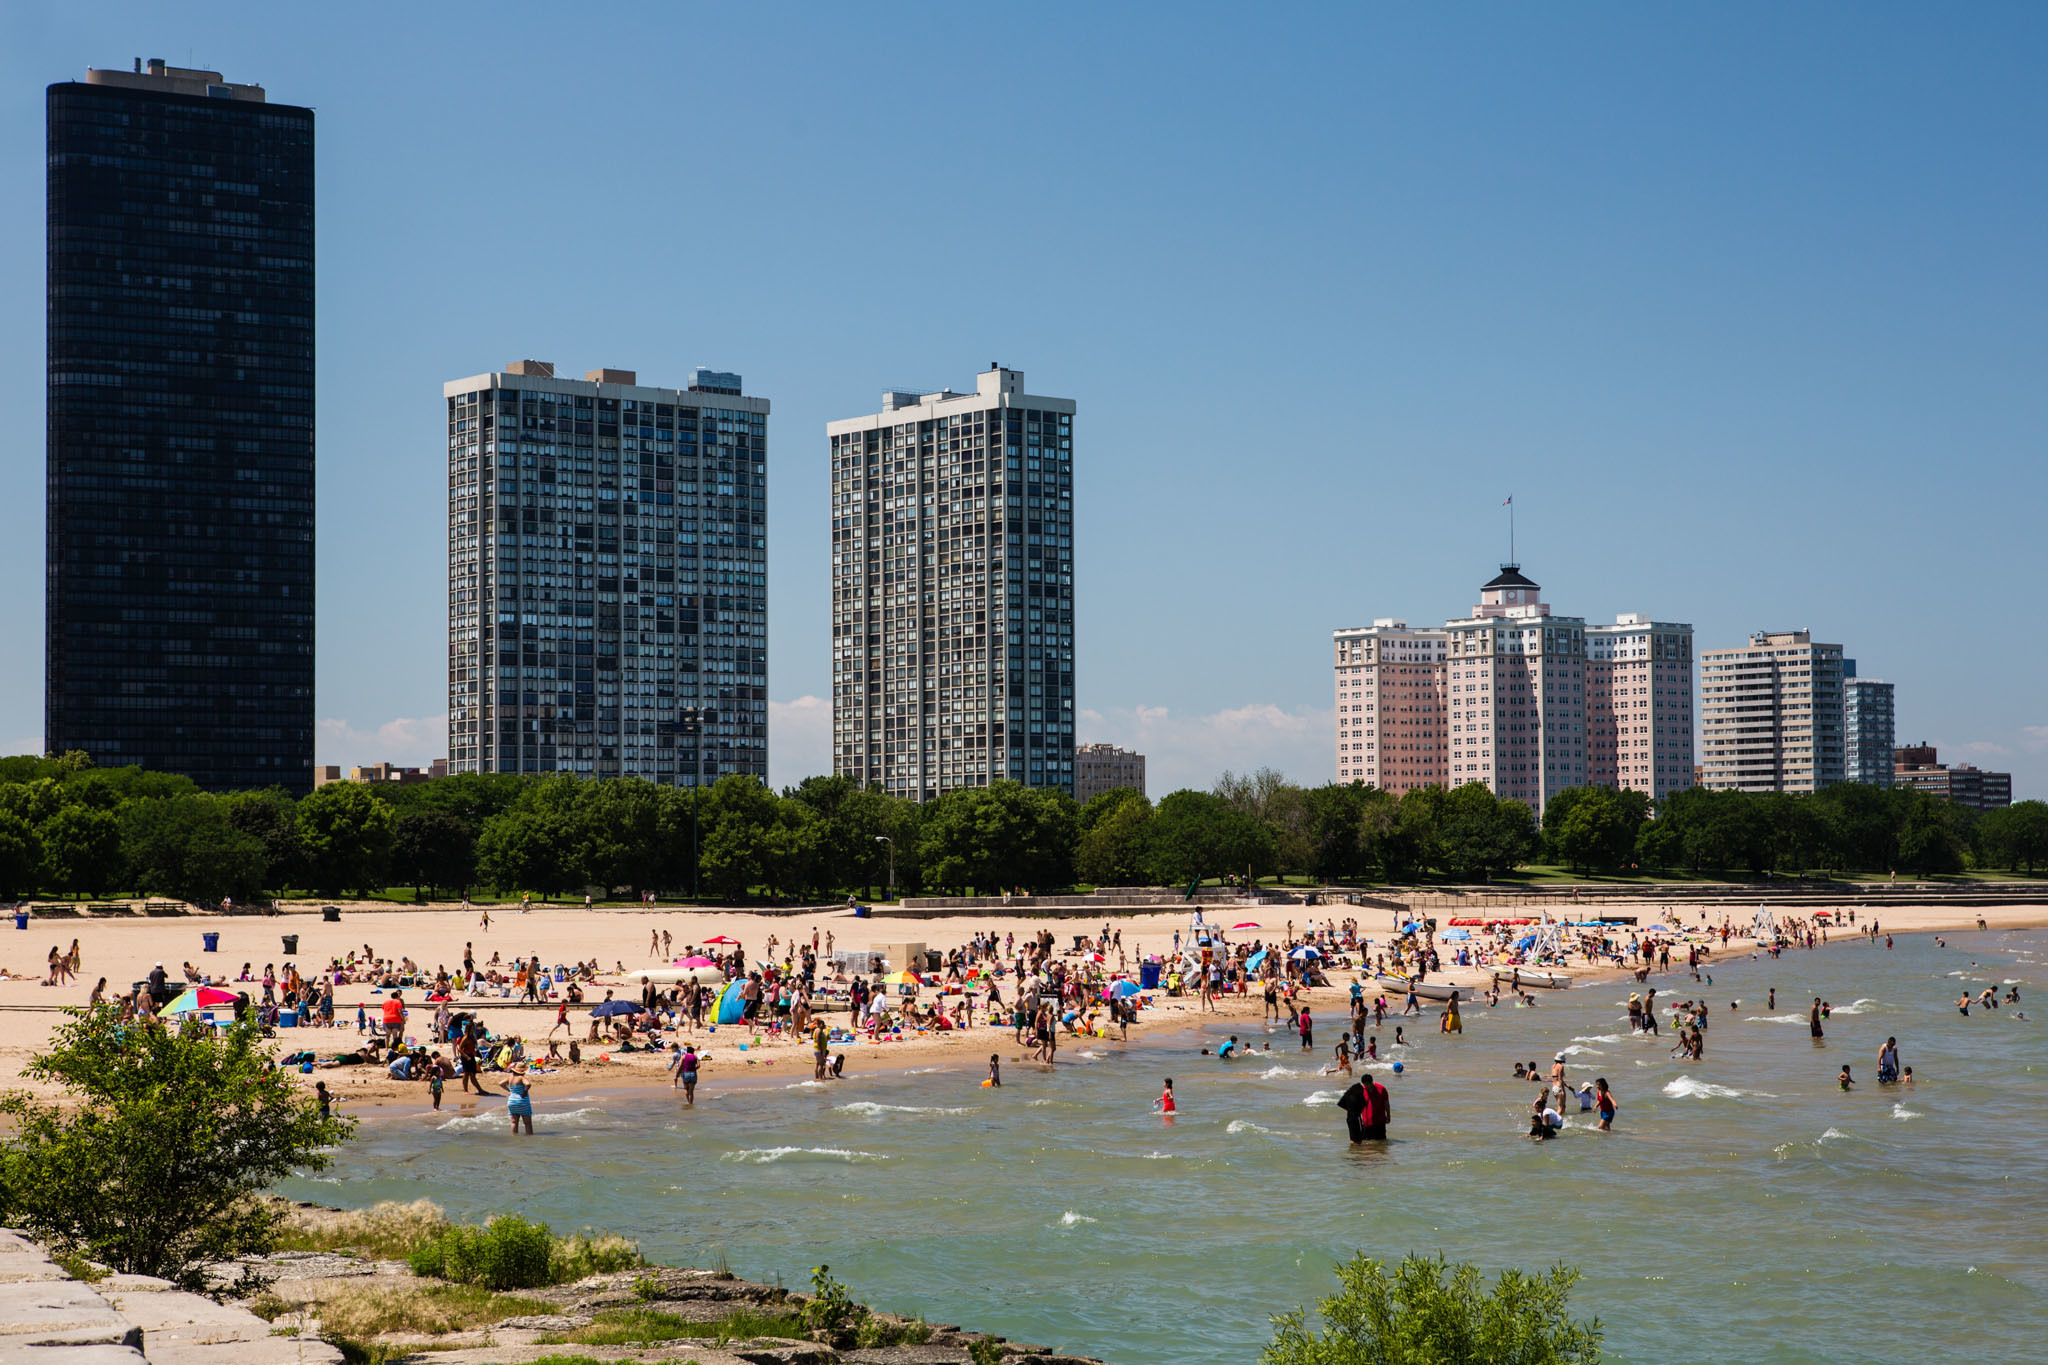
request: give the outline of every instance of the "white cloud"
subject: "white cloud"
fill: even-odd
[[[2004,745],[1988,741],[1963,742],[1959,747],[1973,755],[1986,756],[2003,756],[2011,754],[2012,750]]]
[[[806,777],[832,773],[831,728],[831,708],[829,700],[812,695],[805,695],[787,702],[769,701],[769,778],[771,786],[778,790],[795,785]]]
[[[43,737],[37,736],[11,741],[0,753],[5,756],[32,755],[40,756],[45,753]]]
[[[337,764],[345,768],[385,762],[412,767],[424,767],[437,758],[447,757],[447,715],[429,717],[392,719],[367,730],[357,729],[344,718],[324,718],[317,722],[316,764]]]
[[[2022,746],[2031,752],[2039,752],[2048,748],[2048,725],[2032,725],[2022,727]]]
[[[1076,738],[1078,743],[1109,742],[1146,754],[1148,794],[1156,798],[1179,788],[1208,789],[1225,769],[1243,772],[1271,766],[1306,786],[1334,779],[1334,713],[1327,709],[1286,709],[1270,703],[1255,703],[1201,715],[1180,716],[1162,705],[1080,711]]]

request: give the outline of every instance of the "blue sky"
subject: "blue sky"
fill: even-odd
[[[778,784],[830,766],[826,420],[870,411],[885,387],[962,386],[992,360],[1025,370],[1031,390],[1076,398],[1079,736],[1146,748],[1156,792],[1267,762],[1304,781],[1332,777],[1328,633],[1389,614],[1425,622],[1461,613],[1506,551],[1501,498],[1515,494],[1522,562],[1558,610],[1597,619],[1633,609],[1696,623],[1702,648],[1803,625],[1898,684],[1900,735],[2015,774],[2019,795],[2048,795],[2048,656],[2038,607],[2048,446],[2048,9],[2037,6],[1243,6],[174,6],[115,4],[0,7],[0,410],[16,414],[0,463],[1,752],[33,747],[41,731],[43,86],[142,56],[213,68],[319,110],[319,761],[423,761],[438,753],[445,706],[444,466],[439,385],[526,355],[680,385],[695,364],[738,370],[770,400],[771,769]]]

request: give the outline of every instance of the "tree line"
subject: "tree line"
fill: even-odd
[[[279,789],[209,794],[182,777],[130,768],[96,769],[85,755],[0,758],[0,896],[129,892],[214,904],[294,891],[336,896],[412,886],[418,894],[611,894],[800,899],[899,893],[1051,892],[1075,886],[1172,886],[1221,877],[1306,877],[1336,883],[1491,880],[1541,860],[1584,872],[1957,872],[1970,865],[2032,872],[2048,859],[2048,804],[2033,800],[1978,816],[1918,791],[1841,784],[1811,795],[1690,790],[1669,795],[1655,812],[1644,794],[1590,786],[1557,793],[1540,824],[1531,808],[1476,784],[1393,793],[1355,783],[1303,787],[1270,770],[1222,776],[1211,791],[1178,790],[1155,803],[1127,788],[1078,805],[1061,793],[1002,782],[914,804],[841,777],[815,776],[778,793],[750,778],[730,775],[698,793],[638,779],[466,774],[413,784],[330,783],[298,799]]]

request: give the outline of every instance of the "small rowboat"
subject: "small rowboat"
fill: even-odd
[[[1421,999],[1436,1001],[1448,1001],[1454,998],[1460,1001],[1468,1001],[1474,998],[1475,988],[1467,986],[1454,986],[1442,983],[1412,983],[1406,978],[1389,974],[1381,974],[1376,979],[1382,987],[1392,993],[1405,994],[1411,990]]]
[[[1537,987],[1551,989],[1561,989],[1569,987],[1573,980],[1568,974],[1544,969],[1517,967],[1497,968],[1494,973],[1495,980],[1519,987]]]

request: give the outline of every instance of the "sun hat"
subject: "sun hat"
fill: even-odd
[[[1566,1059],[1566,1054],[1561,1051],[1555,1054],[1554,1060],[1561,1062]]]

